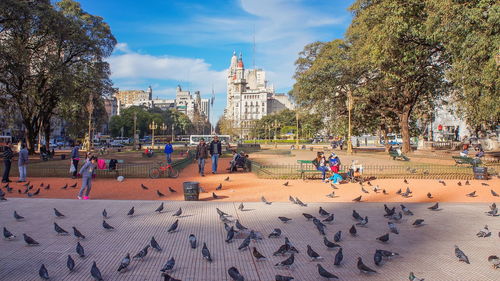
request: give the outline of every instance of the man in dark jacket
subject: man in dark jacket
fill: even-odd
[[[72,175],[72,178],[75,179],[77,175],[78,171],[78,164],[80,159],[79,152],[80,147],[81,143],[82,142],[78,141],[71,151],[71,155],[72,163],[74,167],[74,171]]]
[[[205,160],[208,156],[208,149],[206,144],[203,138],[201,138],[199,143],[196,149],[196,158],[198,161],[199,172],[201,176],[204,176],[204,172]]]
[[[12,159],[13,157],[13,152],[11,148],[11,142],[9,141],[8,140],[5,147],[4,145],[4,150],[2,155],[4,163],[4,171],[2,181],[2,183],[12,182],[11,181],[9,178],[10,171]]]
[[[218,136],[214,136],[214,138],[212,142],[210,144],[210,149],[209,147],[212,163],[212,173],[215,174],[216,174],[218,165],[218,159],[221,154],[222,150],[222,146]]]

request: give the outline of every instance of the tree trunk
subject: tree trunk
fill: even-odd
[[[385,152],[389,152],[390,145],[388,140],[388,136],[386,127],[383,125],[382,124],[381,129],[383,135],[384,141],[384,150]]]
[[[51,130],[50,119],[44,123],[43,126],[45,141],[45,146],[48,152],[49,150],[50,152],[50,140]]]
[[[30,155],[34,154],[35,152],[35,141],[37,133],[37,130],[30,125],[32,124],[26,124],[25,122],[25,139],[27,148]]]
[[[411,152],[410,140],[409,121],[410,109],[406,105],[403,111],[403,113],[399,115],[400,119],[400,127],[402,136],[403,144],[402,151],[403,153],[407,153]]]

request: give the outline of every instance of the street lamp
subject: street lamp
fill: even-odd
[[[299,114],[297,109],[296,114],[296,146],[298,150],[299,147]]]
[[[277,147],[277,127],[278,129],[281,125],[279,121],[278,123],[278,120],[274,120],[273,124],[273,128],[275,129],[274,139],[275,145],[275,150]]]
[[[155,141],[154,132],[157,128],[158,130],[158,125],[156,124],[154,120],[153,119],[152,123],[149,124],[149,129],[152,130],[152,149],[154,149]]]

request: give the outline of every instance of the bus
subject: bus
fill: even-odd
[[[201,138],[205,138],[204,139],[206,143],[210,143],[213,139],[215,135],[191,135],[189,139],[189,144],[192,145],[198,145]],[[228,135],[217,135],[223,146],[229,144],[230,140],[230,136]]]

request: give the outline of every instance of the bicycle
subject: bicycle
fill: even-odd
[[[179,171],[172,166],[172,165],[168,163],[167,162],[165,166],[163,161],[158,163],[159,167],[154,167],[149,170],[149,174],[150,178],[155,179],[159,178],[160,176],[161,175],[166,173],[167,177],[172,178],[177,178],[179,175]]]

